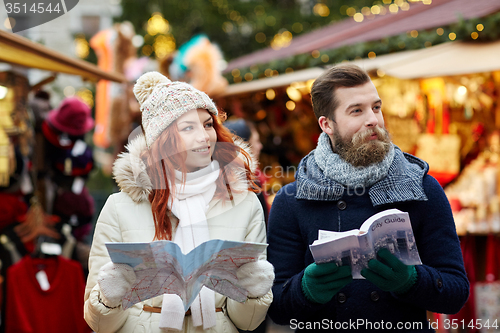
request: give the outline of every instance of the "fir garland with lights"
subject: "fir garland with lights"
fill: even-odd
[[[225,75],[229,82],[234,83],[273,76],[298,70],[362,58],[372,57],[404,50],[415,50],[455,40],[478,42],[492,41],[500,38],[500,12],[486,17],[466,20],[460,19],[457,23],[432,30],[427,30],[415,32],[410,32],[387,38],[378,41],[366,42],[323,51],[315,51],[311,53],[301,54],[281,59],[274,60],[265,64],[258,64],[245,68],[241,68]]]

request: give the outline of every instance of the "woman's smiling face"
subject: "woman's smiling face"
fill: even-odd
[[[184,143],[186,151],[186,157],[185,164],[188,172],[193,172],[209,165],[214,151],[217,139],[217,135],[213,124],[214,120],[211,114],[206,109],[193,109],[184,114],[177,119],[176,124],[179,133]]]

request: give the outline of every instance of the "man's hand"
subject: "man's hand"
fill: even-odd
[[[405,265],[386,248],[383,248],[378,251],[377,255],[382,260],[372,259],[367,263],[369,268],[365,268],[361,271],[361,275],[374,284],[382,290],[390,292],[394,292],[400,294],[406,293],[417,281],[417,273],[414,265]]]
[[[316,303],[324,304],[331,300],[336,293],[346,285],[352,281],[351,266],[346,266],[338,267],[336,263],[332,262],[318,265],[315,263],[310,264],[305,270],[302,280],[302,290],[307,299]]]

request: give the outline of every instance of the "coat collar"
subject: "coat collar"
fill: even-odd
[[[138,203],[148,201],[149,195],[153,188],[150,178],[146,171],[146,166],[140,157],[142,153],[148,149],[146,143],[144,136],[141,134],[135,138],[125,147],[126,151],[118,155],[113,165],[113,177],[117,183],[121,191],[129,195],[132,200]],[[237,191],[235,192],[248,190],[248,183],[246,177],[246,173],[244,169],[237,171],[236,180],[229,184],[232,190]],[[235,137],[234,144],[243,149],[251,156],[250,165],[250,169],[254,174],[258,165],[257,159],[252,153],[248,144],[241,139]],[[226,168],[232,166],[230,163]]]

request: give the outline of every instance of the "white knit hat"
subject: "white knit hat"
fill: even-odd
[[[213,101],[209,98],[207,94],[196,89],[188,83],[175,81],[173,82],[163,75],[158,72],[149,72],[144,74],[139,78],[134,86],[133,91],[140,105],[140,109],[142,113],[142,124],[145,134],[147,147],[150,148],[152,144],[165,129],[179,117],[190,110],[194,110],[199,108],[207,110],[216,116],[219,113]]]

